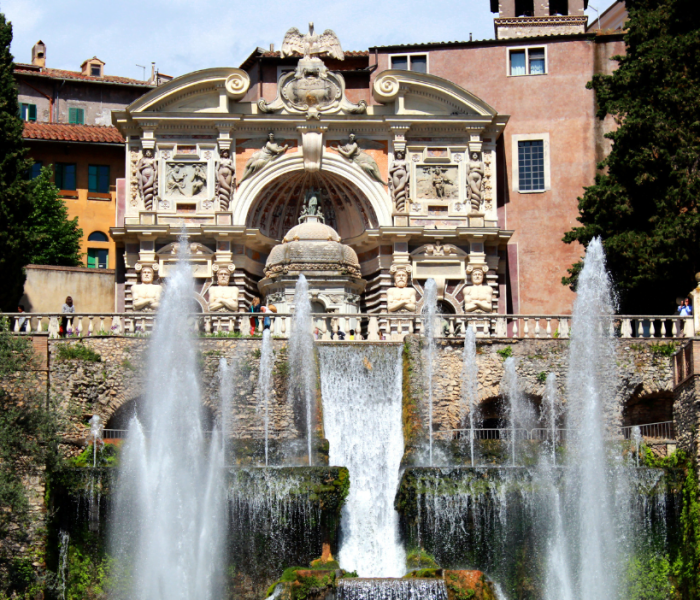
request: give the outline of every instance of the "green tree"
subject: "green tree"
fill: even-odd
[[[21,295],[24,278],[23,270],[30,241],[26,224],[31,214],[32,204],[29,194],[29,185],[25,174],[31,163],[27,158],[22,138],[23,124],[20,118],[16,86],[13,74],[13,58],[9,50],[12,39],[12,25],[6,21],[4,14],[0,13],[0,282],[0,310],[14,310]]]
[[[593,237],[601,236],[606,250],[608,266],[619,288],[622,311],[668,313],[674,308],[675,297],[686,294],[695,284],[693,276],[700,268],[700,215],[698,209],[700,198],[700,4],[695,0],[626,0],[629,16],[625,55],[615,57],[620,67],[611,75],[596,75],[588,85],[596,94],[599,119],[612,114],[619,128],[607,135],[614,143],[611,153],[598,167],[603,170],[579,200],[580,225],[565,234],[564,242],[588,244]],[[575,263],[562,283],[574,286],[582,263]]]
[[[39,176],[32,181],[30,187],[30,195],[33,205],[33,210],[27,225],[30,231],[31,247],[25,258],[27,264],[35,264],[65,266],[77,266],[81,264],[80,242],[84,232],[79,228],[77,216],[69,221],[67,209],[64,202],[59,196],[59,190],[51,180],[51,171],[50,167],[43,167]]]

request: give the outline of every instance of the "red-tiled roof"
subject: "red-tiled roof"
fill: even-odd
[[[106,75],[102,77],[97,77],[83,74],[82,72],[69,71],[56,69],[46,68],[37,69],[34,65],[28,65],[19,63],[15,63],[14,68],[14,73],[40,77],[44,77],[54,79],[69,79],[89,82],[106,83],[126,85],[132,85],[152,88],[155,87],[147,82],[123,77]]]
[[[58,141],[104,143],[123,144],[125,140],[114,126],[102,126],[82,125],[59,123],[47,123],[25,122],[24,125],[23,135],[24,139]]]
[[[344,55],[347,57],[356,57],[369,56],[369,52],[365,50],[366,51],[344,51]],[[264,51],[261,56],[268,57],[280,57],[281,55],[280,51]],[[297,57],[301,56],[301,54],[295,52],[292,57]]]

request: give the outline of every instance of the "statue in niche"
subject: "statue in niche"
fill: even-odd
[[[452,183],[445,175],[445,171],[439,167],[435,167],[432,171],[432,185],[435,191],[436,198],[444,199],[446,194],[445,186]]]
[[[408,288],[408,267],[404,266],[400,267],[395,265],[391,267],[391,272],[394,276],[394,282],[395,286],[388,289],[387,296],[388,312],[415,312],[416,308],[416,291],[413,287]]]
[[[203,191],[206,185],[206,174],[202,166],[198,164],[195,164],[193,173],[191,179],[191,184],[192,196],[196,196]]]
[[[144,150],[143,155],[136,165],[135,169],[137,174],[138,186],[146,210],[152,210],[154,197],[157,187],[157,165],[156,161],[153,157],[153,150],[149,148]]]
[[[155,274],[158,269],[158,264],[148,265],[142,265],[138,262],[135,268],[140,274],[141,283],[133,285],[131,289],[132,293],[133,309],[136,311],[154,311],[159,309],[162,285],[154,283]]]
[[[246,164],[243,175],[239,183],[241,183],[246,179],[265,167],[269,163],[276,158],[282,155],[290,148],[286,143],[283,147],[274,142],[274,133],[270,132],[268,135],[268,140],[261,150],[253,154]]]
[[[484,276],[488,270],[488,266],[477,266],[469,265],[466,270],[470,275],[472,285],[464,288],[464,313],[489,313],[493,312],[492,300],[493,298],[493,289],[488,285],[484,283]]]
[[[302,222],[302,218],[308,216],[316,216],[320,221],[325,223],[325,219],[322,211],[319,205],[319,192],[314,188],[312,188],[305,193],[304,205],[301,210],[300,215],[299,222]]]
[[[236,185],[235,176],[235,168],[228,149],[222,151],[221,156],[217,170],[215,192],[215,196],[219,202],[219,211],[228,211]]]
[[[383,185],[387,184],[382,180],[380,171],[377,163],[370,155],[362,151],[356,139],[355,134],[351,133],[349,136],[348,143],[342,146],[338,145],[335,149],[345,158],[353,162],[365,172],[369,177]]]
[[[212,268],[215,274],[217,285],[209,287],[209,311],[214,312],[219,311],[238,312],[238,301],[239,291],[237,287],[229,285],[230,278],[235,269],[235,265],[231,264],[226,266],[214,264]]]
[[[394,160],[389,172],[389,188],[391,192],[396,211],[399,212],[406,212],[406,205],[409,195],[410,172],[405,159],[405,152],[401,150],[397,150],[395,154]]]
[[[166,180],[166,190],[169,195],[178,194],[185,196],[186,178],[186,170],[184,164],[177,164],[170,166]]]
[[[483,183],[484,175],[484,163],[481,161],[479,153],[473,152],[470,157],[469,166],[467,196],[471,204],[472,213],[480,210],[484,197],[484,187]]]

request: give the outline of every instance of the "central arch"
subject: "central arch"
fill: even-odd
[[[289,228],[285,228],[285,219],[295,225],[305,186],[314,186],[325,189],[324,210],[328,210],[329,224],[335,228],[343,238],[353,237],[366,229],[373,229],[392,225],[390,202],[385,187],[373,181],[354,164],[330,153],[324,154],[321,171],[311,174],[304,170],[302,153],[296,153],[280,158],[242,184],[239,189],[239,196],[234,213],[234,225],[259,228],[273,239],[280,239]],[[278,210],[274,217],[280,222],[273,225],[273,210]],[[288,213],[279,213],[288,208]]]

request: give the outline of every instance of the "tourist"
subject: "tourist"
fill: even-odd
[[[263,320],[263,329],[270,329],[271,325],[271,318],[268,313],[277,313],[277,308],[272,304],[264,306],[260,306],[260,312],[265,313],[265,316]]]
[[[18,331],[21,332],[26,332],[28,319],[25,317],[19,317],[18,319],[19,327]],[[25,313],[24,305],[20,304],[18,306],[18,313],[23,314],[21,313]]]
[[[345,333],[341,330],[339,329],[336,334],[339,341],[344,341],[345,339]]]
[[[354,340],[355,338],[355,333],[354,329],[351,329],[349,332],[349,340]]]
[[[250,308],[249,312],[254,313],[258,313],[262,312],[261,310],[260,297],[254,297],[252,302]],[[257,317],[250,317],[250,335],[253,336],[258,326],[259,322]]]
[[[313,335],[314,335],[314,339],[318,340],[320,336],[320,331],[318,327],[315,327]]]
[[[64,304],[62,308],[62,312],[64,315],[69,314],[75,314],[75,307],[71,296],[67,296]],[[61,320],[61,327],[59,333],[64,338],[68,333],[68,316],[63,316]]]
[[[682,302],[678,308],[678,316],[692,316],[692,306],[690,305],[690,301],[687,296]]]

